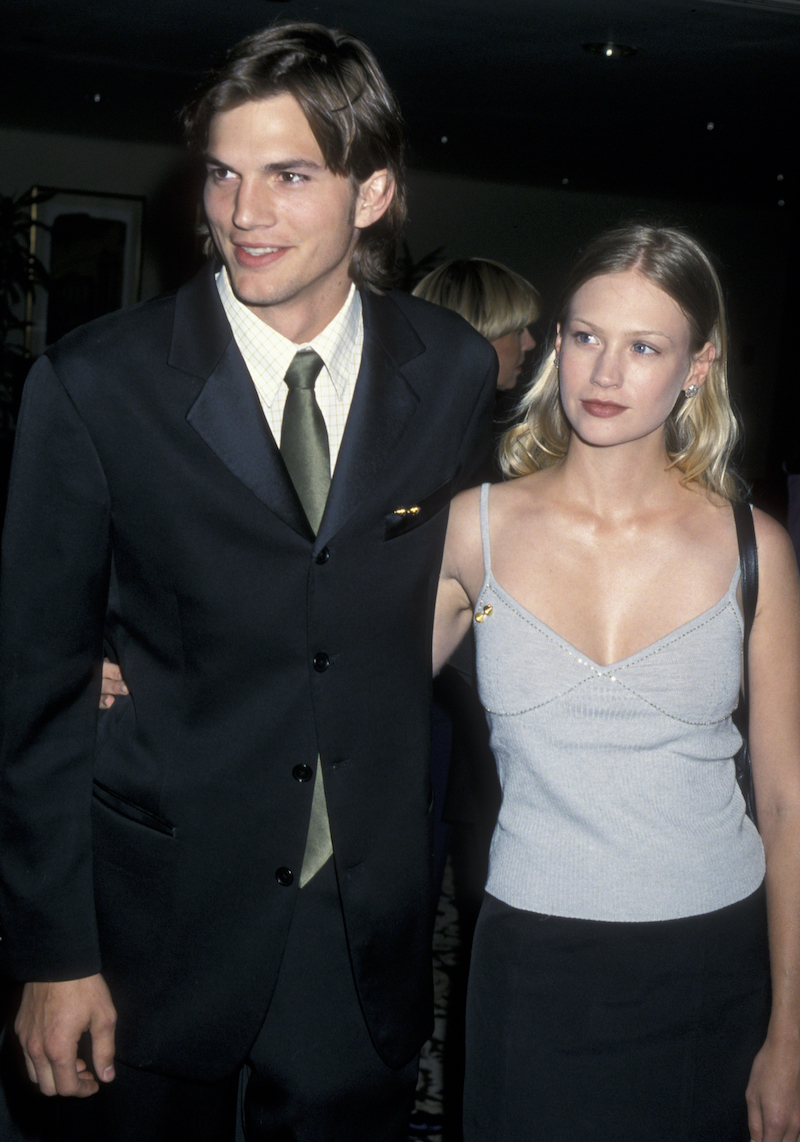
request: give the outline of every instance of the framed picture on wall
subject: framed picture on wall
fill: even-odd
[[[141,250],[144,198],[140,197],[35,187],[32,208],[31,251],[43,264],[49,275],[49,289],[37,288],[29,299],[29,322],[28,346],[34,357],[76,327],[97,317],[134,303],[139,299],[141,283]]]

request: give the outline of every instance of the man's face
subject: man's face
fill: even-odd
[[[301,107],[292,95],[284,93],[218,113],[210,123],[204,203],[211,234],[226,265],[235,295],[263,321],[296,342],[309,340],[327,325],[342,306],[350,286],[349,263],[360,230],[378,219],[390,203],[393,189],[385,171],[376,172],[356,189],[347,178],[330,172]]]

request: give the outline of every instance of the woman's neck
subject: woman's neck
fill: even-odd
[[[565,496],[591,513],[609,519],[622,519],[676,506],[686,492],[679,470],[669,467],[669,460],[662,441],[645,439],[608,447],[591,446],[572,436],[566,457],[552,472],[553,478]]]

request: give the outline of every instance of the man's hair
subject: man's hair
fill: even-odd
[[[738,436],[738,425],[730,403],[727,380],[727,331],[724,300],[720,282],[709,255],[695,239],[680,229],[631,223],[601,234],[588,245],[573,267],[561,297],[557,319],[562,328],[568,319],[570,303],[581,286],[598,276],[634,270],[674,299],[688,321],[691,336],[690,351],[696,354],[708,341],[714,345],[716,355],[703,385],[692,399],[681,393],[665,424],[665,443],[670,466],[680,470],[684,484],[694,483],[734,501],[742,495],[742,485],[730,462]],[[571,431],[561,403],[558,370],[553,343],[519,406],[519,423],[508,431],[501,442],[501,465],[506,476],[520,476],[556,463],[566,455]]]
[[[295,98],[303,111],[329,170],[350,180],[354,189],[377,170],[387,169],[395,187],[393,199],[383,217],[360,233],[349,271],[356,285],[378,290],[390,283],[396,241],[406,217],[405,154],[405,131],[399,107],[370,49],[360,40],[346,32],[309,23],[285,23],[272,26],[238,42],[206,76],[181,114],[187,140],[194,153],[205,154],[211,122],[215,115],[246,103],[288,93]]]
[[[538,320],[541,310],[541,300],[537,291],[525,278],[491,258],[450,259],[428,274],[413,290],[413,295],[457,312],[490,342],[522,329]]]

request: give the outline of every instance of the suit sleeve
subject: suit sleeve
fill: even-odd
[[[93,754],[97,717],[103,624],[107,598],[110,540],[109,494],[103,470],[89,432],[47,357],[35,364],[26,385],[17,434],[4,536],[0,593],[0,707],[2,731],[0,742],[0,923],[2,927],[0,962],[9,975],[22,979],[70,979],[100,970],[93,897],[90,816]]]

